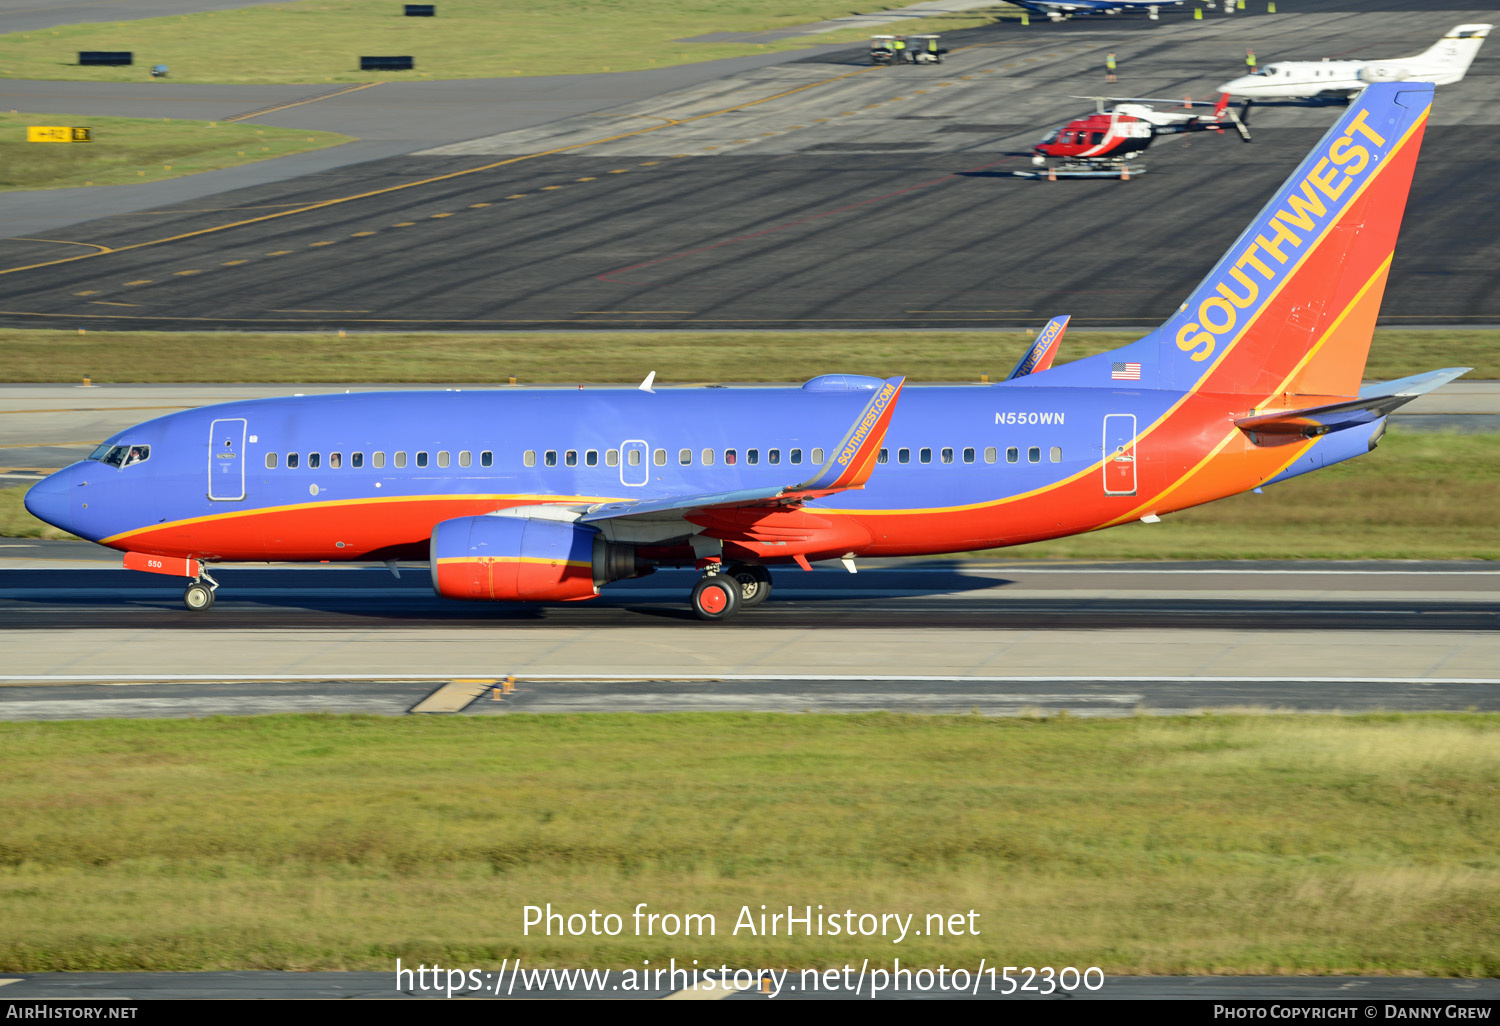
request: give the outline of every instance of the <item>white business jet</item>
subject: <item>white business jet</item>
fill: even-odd
[[[1376,82],[1421,81],[1442,85],[1455,83],[1462,79],[1493,25],[1487,24],[1463,24],[1455,27],[1423,53],[1411,57],[1373,61],[1363,60],[1277,61],[1249,75],[1234,79],[1218,87],[1218,92],[1256,99],[1353,96]]]

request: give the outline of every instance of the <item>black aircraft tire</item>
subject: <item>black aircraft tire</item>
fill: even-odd
[[[720,621],[731,617],[741,608],[741,589],[737,580],[725,574],[718,574],[700,579],[691,593],[691,605],[698,618],[707,621]]]
[[[189,585],[184,593],[183,599],[185,607],[191,612],[205,612],[213,606],[215,598],[214,591],[206,585],[198,582]]]

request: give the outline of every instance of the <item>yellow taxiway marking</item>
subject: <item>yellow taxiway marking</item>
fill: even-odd
[[[351,237],[361,237],[372,236],[378,233],[374,231],[362,231],[360,232],[352,233]]]
[[[90,301],[91,305],[106,305],[124,307],[139,307],[139,304],[128,303],[124,302],[98,301]]]
[[[548,186],[542,187],[542,191],[550,191],[559,190],[565,187],[558,185],[550,185]]]
[[[335,244],[334,240],[323,240],[308,244],[309,247],[320,247]]]
[[[415,224],[415,222],[400,222],[393,225],[395,227],[404,227],[411,226]]]
[[[430,215],[431,218],[444,218],[448,217],[453,216],[451,212],[443,212]]]
[[[529,194],[513,194],[507,196],[506,199],[517,199],[526,197]]]
[[[497,679],[456,679],[445,684],[411,708],[410,713],[454,713],[459,712],[497,683]]]
[[[68,240],[58,240],[34,238],[13,238],[9,241],[32,241],[56,244],[84,246],[93,248],[100,252],[112,252],[110,248],[102,245]]]
[[[478,209],[482,208],[487,207],[492,204],[486,202],[480,202],[468,205],[472,209]]]
[[[659,161],[648,161],[644,162],[641,162],[639,166],[654,166],[660,163]]]
[[[675,159],[685,158],[691,155],[690,154],[682,153],[678,154],[673,154],[671,158]]]
[[[587,182],[597,180],[595,177],[582,177],[574,180],[580,182]]]
[[[610,174],[615,174],[628,173],[628,169],[614,169],[608,172]]]
[[[153,281],[149,279],[143,279],[124,283],[128,286],[137,286],[151,283]]]
[[[329,309],[315,309],[299,308],[297,309],[274,309],[270,312],[291,313],[302,313],[325,314],[333,313],[338,314],[352,314],[369,313],[369,310]]]
[[[236,266],[249,262],[244,259],[236,259],[234,260],[226,261],[221,264],[221,266]]]
[[[266,255],[271,256],[275,256],[288,255],[294,251],[288,250],[280,250],[278,251],[273,251],[266,254]]]
[[[714,111],[626,132],[509,158],[418,180],[314,202],[289,209],[108,250],[113,253],[155,246],[308,212],[462,177],[521,162],[598,145],[699,121],[771,102],[826,85],[879,70],[881,66],[872,66],[808,83]],[[98,257],[105,253],[96,252],[61,259],[0,269],[2,275]],[[335,93],[298,102],[306,103],[329,98]],[[258,111],[241,117],[256,116],[270,111]]]
[[[264,108],[243,114],[233,116],[221,119],[225,122],[238,122],[303,105],[313,103],[369,88],[382,84],[379,82],[368,82],[343,89],[330,93],[281,105]]]
[[[188,269],[173,273],[177,276],[186,276],[199,274],[201,271],[197,269]]]
[[[84,296],[98,294],[99,290],[85,290],[83,291],[74,292],[73,295],[78,296]]]

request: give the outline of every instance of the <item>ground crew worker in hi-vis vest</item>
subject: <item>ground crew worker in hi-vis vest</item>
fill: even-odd
[[[1257,59],[1253,50],[1247,49],[1247,54],[1245,61],[1250,74],[1254,74],[1257,69]]]
[[[1113,83],[1117,81],[1116,72],[1117,65],[1115,53],[1111,51],[1107,54],[1106,61],[1106,83]]]
[[[904,38],[898,36],[893,43],[893,48],[895,51],[895,58],[898,63],[906,60],[908,56],[906,53],[907,45]]]

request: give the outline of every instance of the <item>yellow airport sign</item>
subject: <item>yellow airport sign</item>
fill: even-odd
[[[28,126],[27,131],[27,142],[52,142],[56,143],[85,142],[91,142],[91,130],[86,127],[52,126]]]

